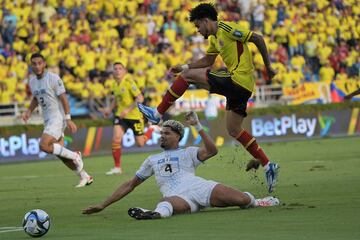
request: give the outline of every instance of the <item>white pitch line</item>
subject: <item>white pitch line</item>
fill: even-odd
[[[16,228],[20,228],[22,227],[11,226],[9,227],[0,227],[0,230],[12,229]]]
[[[37,178],[40,176],[29,175],[27,176],[6,176],[0,177],[0,179],[5,179],[3,180],[7,179],[11,179],[9,180],[14,179],[22,179],[33,178]]]
[[[21,227],[0,227],[0,233],[12,232],[19,231],[23,231],[23,228]]]
[[[12,229],[0,231],[0,233],[13,232],[23,231],[22,227],[21,229]]]

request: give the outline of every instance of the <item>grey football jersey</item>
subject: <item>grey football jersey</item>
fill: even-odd
[[[45,123],[50,120],[57,119],[63,121],[65,117],[64,110],[60,100],[58,96],[65,93],[65,88],[63,82],[60,77],[56,74],[46,71],[41,79],[39,79],[35,76],[32,76],[29,81],[29,85],[33,96],[37,99],[39,107],[41,107],[44,120]]]

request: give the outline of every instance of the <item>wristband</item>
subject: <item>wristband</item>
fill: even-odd
[[[202,130],[203,128],[200,122],[199,122],[194,126],[195,128],[198,132]]]
[[[182,70],[188,70],[189,69],[189,65],[187,64],[183,64],[185,65],[181,65]]]
[[[71,120],[71,115],[70,114],[66,114],[65,117],[66,120]]]

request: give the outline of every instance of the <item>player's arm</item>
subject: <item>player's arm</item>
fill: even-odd
[[[204,143],[204,145],[199,148],[198,154],[198,158],[200,161],[204,161],[214,156],[218,153],[218,150],[212,138],[202,129],[198,132],[200,136],[201,136]]]
[[[116,106],[115,98],[113,99],[112,99],[108,108],[109,111],[111,112]]]
[[[218,150],[212,138],[204,131],[196,113],[192,111],[186,114],[186,121],[191,125],[195,127],[199,134],[202,138],[204,145],[199,148],[198,152],[198,156],[197,156],[200,161],[204,161],[208,159],[217,154]]]
[[[138,103],[143,103],[144,99],[143,95],[141,93],[135,97],[134,103],[129,106],[128,110],[129,112],[135,108],[136,108]]]
[[[184,70],[190,69],[203,68],[209,67],[213,65],[219,52],[216,48],[215,45],[215,40],[212,38],[210,38],[209,41],[209,45],[205,56],[194,62],[189,64],[178,65],[174,67],[173,67],[169,70],[174,73],[179,73]]]
[[[266,45],[262,36],[256,33],[244,28],[239,25],[235,23],[224,22],[220,22],[218,27],[223,29],[225,34],[231,39],[235,41],[239,41],[243,43],[249,42],[253,42],[255,44],[259,51],[262,56],[268,75],[271,80],[274,76],[275,76],[276,72],[273,68],[272,70],[271,64]]]
[[[22,114],[22,118],[26,123],[27,121],[30,117],[35,108],[38,106],[38,102],[36,98],[34,96],[31,101],[28,109],[27,110],[27,111]]]
[[[137,85],[136,85],[134,81],[129,88],[129,90],[134,99],[133,103],[128,107],[123,110],[120,115],[121,118],[123,118],[131,111],[135,108],[137,108],[137,104],[139,103],[143,103],[144,99],[144,98],[140,90]]]
[[[217,56],[217,54],[206,54],[206,55],[195,62],[189,64],[189,67],[190,69],[195,68],[202,68],[209,67],[213,65]]]
[[[170,71],[174,73],[178,73],[184,70],[190,69],[203,68],[209,67],[213,65],[215,61],[218,54],[206,54],[205,56],[194,62],[189,64],[178,65],[171,68]]]
[[[28,109],[29,112],[32,113],[34,109],[38,106],[38,102],[36,98],[34,96],[31,101],[30,105]]]
[[[269,78],[271,79],[276,75],[276,71],[271,67],[271,64],[267,48],[264,40],[262,36],[258,34],[253,32],[250,37],[249,40],[249,42],[253,42],[256,46],[258,49],[261,55],[265,65]]]
[[[62,105],[65,113],[65,116],[67,127],[72,131],[70,132],[75,133],[77,130],[77,128],[74,122],[71,120],[70,109],[69,103],[66,96],[66,94],[65,92],[61,94],[57,97],[59,98]]]
[[[355,91],[349,94],[344,97],[345,100],[349,100],[355,96],[359,94],[360,94],[360,88]]]
[[[97,205],[88,207],[88,208],[82,210],[83,215],[84,214],[90,214],[102,211],[104,209],[108,206],[117,201],[118,201],[134,190],[135,188],[143,182],[141,179],[136,176],[135,177],[119,186],[113,194],[101,203]]]
[[[111,100],[109,106],[105,107],[102,107],[98,109],[106,118],[109,117],[110,114],[116,106],[117,106],[115,101],[115,97],[112,99]]]

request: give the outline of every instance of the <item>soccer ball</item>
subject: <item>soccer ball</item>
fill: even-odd
[[[46,234],[48,231],[50,227],[50,219],[48,214],[44,211],[40,209],[35,209],[26,213],[24,217],[22,225],[26,233],[33,237],[40,237]]]

